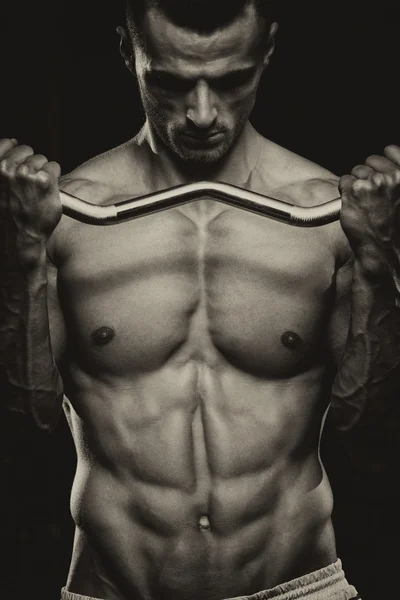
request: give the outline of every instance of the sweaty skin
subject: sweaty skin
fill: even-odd
[[[215,600],[254,593],[328,565],[337,559],[331,519],[332,493],[318,454],[321,425],[329,402],[335,354],[343,347],[348,325],[345,317],[337,328],[338,294],[337,273],[348,257],[348,248],[338,222],[315,229],[294,228],[205,198],[180,207],[110,227],[98,227],[79,223],[64,216],[49,242],[49,304],[52,345],[65,386],[65,410],[76,445],[78,461],[71,502],[76,534],[67,588],[76,593],[111,600]],[[263,138],[247,123],[233,150],[215,179],[250,189],[302,206],[320,204],[337,196],[337,179],[330,173]],[[92,203],[107,204],[182,183],[166,155],[154,153],[148,124],[135,139],[90,161],[64,178],[61,188]],[[335,319],[335,340],[329,333]]]

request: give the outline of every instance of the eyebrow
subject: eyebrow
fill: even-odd
[[[255,71],[257,67],[254,64],[254,66],[236,69],[234,69],[223,74],[218,76],[214,76],[204,77],[202,78],[211,81],[217,81],[225,79],[243,76],[248,76],[252,75]],[[166,76],[176,80],[188,82],[188,83],[193,82],[200,78],[190,77],[186,77],[166,70],[154,68],[149,70],[148,74],[156,76]]]

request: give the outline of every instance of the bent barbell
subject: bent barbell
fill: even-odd
[[[164,190],[127,200],[122,201],[112,205],[100,206],[95,205],[78,198],[64,191],[60,191],[60,196],[63,209],[63,213],[79,221],[96,225],[112,225],[188,203],[206,197],[288,224],[301,227],[312,227],[324,225],[339,219],[341,204],[341,197],[313,207],[299,207],[252,191],[246,190],[230,184],[205,181],[180,185]]]

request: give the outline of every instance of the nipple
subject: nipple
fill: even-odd
[[[211,527],[209,519],[207,515],[202,515],[199,520],[199,525],[200,531],[210,531]]]
[[[92,333],[91,337],[94,344],[99,345],[105,345],[109,343],[113,339],[115,335],[115,331],[111,328],[106,326],[104,326],[97,329]]]
[[[300,336],[296,333],[292,331],[287,331],[281,336],[281,340],[283,344],[283,345],[290,349],[297,349],[301,344],[301,340]]]

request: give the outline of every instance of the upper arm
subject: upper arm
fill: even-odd
[[[334,304],[329,323],[329,344],[332,355],[337,367],[342,359],[349,331],[351,310],[351,295],[353,272],[354,258],[353,254],[349,251],[346,259],[336,272],[335,281]]]
[[[63,216],[60,222],[48,241],[47,246],[47,303],[51,345],[52,351],[56,364],[59,369],[62,362],[65,357],[67,336],[66,333],[66,325],[60,302],[58,290],[58,270],[57,266],[68,242],[70,228],[74,226],[73,220]],[[97,201],[110,191],[103,186],[83,177],[81,172],[82,177],[71,178],[71,175],[63,176],[60,180],[60,189],[77,196],[87,201],[92,201],[94,197]],[[76,173],[83,171],[83,168],[76,169]]]
[[[57,366],[59,369],[65,355],[67,335],[65,321],[60,304],[58,289],[58,272],[57,263],[60,261],[58,257],[65,243],[68,243],[68,235],[69,227],[73,226],[73,222],[63,216],[60,222],[48,241],[47,246],[47,303],[51,345],[52,351]],[[87,188],[91,189],[93,185],[90,181],[81,178],[71,179],[68,175],[60,177],[60,189],[75,195],[82,196],[86,195],[81,193]]]
[[[57,268],[48,258],[47,265],[47,303],[49,323],[50,337],[52,351],[57,367],[60,364],[65,353],[66,339],[66,331],[64,319],[59,302],[57,286]]]

